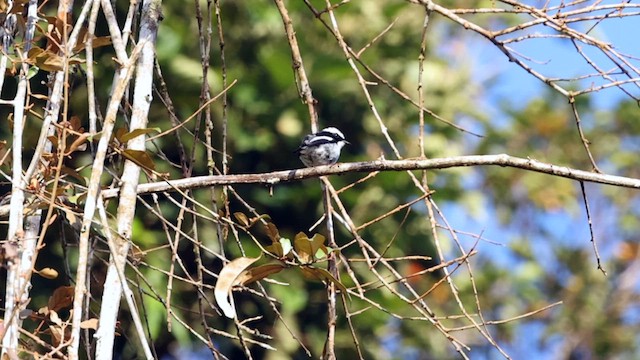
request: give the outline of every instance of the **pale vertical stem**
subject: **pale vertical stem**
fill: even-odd
[[[61,102],[63,98],[64,82],[68,67],[67,61],[63,61],[63,70],[56,72],[53,82],[53,87],[49,95],[47,110],[41,127],[41,131],[35,151],[29,166],[25,174],[25,178],[27,183],[33,175],[38,166],[42,160],[42,155],[48,142],[47,138],[52,133],[51,124],[57,122],[60,110]],[[91,2],[87,1],[84,5],[73,30],[66,43],[68,48],[73,48],[77,42],[77,39],[87,14],[91,7]],[[63,51],[62,56],[67,56],[66,51]]]
[[[420,155],[423,159],[425,156],[424,139],[425,133],[424,129],[425,125],[424,118],[425,113],[424,108],[424,90],[423,86],[424,64],[426,57],[426,52],[427,28],[429,21],[431,10],[427,7],[423,24],[422,35],[419,58],[418,71],[418,84],[417,88],[418,92],[419,116],[419,145]]]
[[[171,309],[172,303],[172,299],[173,283],[175,271],[175,264],[179,257],[177,253],[182,232],[176,231],[173,240],[169,239],[169,243],[171,250],[170,268],[168,273],[167,290],[165,300],[165,304],[167,311],[167,320],[166,318],[168,332],[172,332],[172,323],[173,313]],[[184,215],[187,204],[187,200],[186,197],[182,199],[179,212],[176,218],[176,228],[181,229],[184,219]]]
[[[127,64],[128,56],[126,52],[126,44],[123,38],[117,23],[115,14],[111,4],[110,0],[101,0],[101,4],[103,11],[105,17],[106,17],[110,35],[113,46],[116,53],[117,60],[122,64]]]
[[[126,280],[126,276],[124,272],[125,268],[125,263],[119,263],[115,266],[119,280],[118,284],[124,293],[124,297],[127,304],[144,353],[147,360],[154,359],[149,343],[146,338],[145,332],[135,302],[135,297]],[[111,254],[117,253],[120,246],[117,244],[121,239],[116,240],[120,236],[114,236],[110,229],[106,212],[104,205],[104,200],[100,197],[97,203],[97,207],[102,225],[106,229],[105,233]],[[95,359],[106,360],[112,359],[111,352],[105,353],[96,350],[96,354]],[[113,331],[115,335],[115,329]]]
[[[4,51],[0,56],[0,74],[6,74],[7,65],[8,59]],[[1,93],[4,83],[5,76],[3,75],[1,76],[0,77],[0,91]]]
[[[28,301],[30,286],[30,279],[37,256],[37,247],[39,243],[38,234],[40,230],[41,210],[26,219],[27,228],[23,230],[23,209],[24,195],[23,190],[40,163],[42,152],[51,150],[51,145],[47,138],[54,131],[50,126],[51,122],[57,119],[61,102],[63,98],[62,93],[67,67],[66,60],[63,66],[63,70],[56,73],[54,85],[49,97],[48,112],[43,123],[37,147],[26,173],[22,176],[22,159],[15,161],[16,155],[21,157],[21,142],[14,143],[20,150],[14,152],[14,179],[20,190],[14,190],[12,198],[12,213],[20,221],[14,224],[16,228],[9,231],[10,238],[21,238],[19,249],[20,255],[19,266],[11,268],[8,273],[8,290],[12,295],[7,298],[7,311],[5,315],[9,317],[10,333],[7,342],[14,342],[11,337],[16,336],[21,323],[16,315]],[[14,104],[14,128],[18,129],[18,134],[21,139],[24,125],[23,121],[26,95],[28,82],[25,76],[28,70],[24,63]],[[37,20],[37,0],[30,0],[27,9],[27,18],[24,43],[26,52],[30,49]],[[87,12],[88,6],[85,6],[79,17],[79,26],[75,26],[68,43],[65,25],[61,51],[61,55],[66,58],[66,45],[75,43],[84,18]],[[64,14],[70,9],[72,1],[62,1],[59,7],[59,13]],[[47,218],[51,217],[51,206]],[[16,174],[16,165],[20,169]],[[13,350],[11,343],[8,350]],[[40,237],[44,236],[44,229]],[[18,232],[11,235],[14,230]],[[17,281],[12,281],[13,277]],[[13,286],[12,290],[9,286]]]
[[[83,301],[86,290],[85,284],[86,278],[86,267],[88,260],[89,235],[95,211],[100,188],[100,179],[104,169],[104,164],[110,139],[112,135],[119,106],[135,67],[135,63],[141,44],[139,44],[134,50],[129,61],[120,72],[122,76],[115,85],[107,110],[100,140],[98,145],[88,186],[83,218],[78,247],[78,265],[73,307],[73,314],[71,338],[71,344],[69,348],[69,360],[78,360],[79,331],[83,313],[82,309]]]
[[[323,356],[323,360],[336,360],[335,345],[335,341],[337,318],[337,295],[335,283],[327,281],[327,303],[328,307],[327,318],[327,335],[324,347]],[[326,223],[327,228],[328,244],[332,249],[337,249],[337,245],[335,239],[333,221],[333,211],[331,201],[331,195],[329,189],[332,185],[329,182],[327,177],[321,177],[321,184]],[[337,264],[337,257],[334,251],[328,254],[328,271],[335,279],[339,279]]]
[[[225,45],[224,34],[222,26],[221,12],[219,0],[215,0],[214,3],[218,36],[218,40],[220,51],[220,70],[222,78],[222,84],[225,89],[227,86],[227,73],[225,55],[224,49]],[[225,92],[222,99],[222,173],[226,175],[228,172],[228,108],[227,93]],[[207,126],[207,131],[209,134],[207,138],[208,147],[207,148],[207,156],[209,167],[209,174],[214,176],[215,172],[212,141],[213,123],[209,116]],[[221,223],[217,221],[216,226],[220,254],[224,255],[224,234]],[[222,186],[222,192],[223,206],[225,209],[226,214],[230,214],[228,198],[228,187]],[[212,204],[215,211],[218,209],[218,199],[216,198],[215,187],[212,187],[211,193],[212,199]],[[208,47],[207,53],[210,52],[211,32],[211,19],[207,23]],[[210,15],[211,0],[208,1],[208,12]]]
[[[27,87],[26,72],[23,67],[14,101],[14,117],[12,147],[12,186],[10,204],[9,223],[7,236],[8,242],[18,247],[18,256],[12,259],[7,259],[7,275],[4,325],[5,331],[2,341],[2,358],[8,355],[10,357],[17,356],[17,352],[20,321],[17,314],[26,303],[22,305],[24,291],[22,291],[25,279],[19,277],[23,266],[21,257],[25,247],[24,238],[24,189],[26,185],[22,176],[22,140],[24,128],[24,105]]]
[[[88,104],[89,131],[92,135],[97,133],[97,115],[95,98],[96,100],[95,90],[93,64],[93,39],[95,35],[96,22],[100,7],[100,0],[92,0],[92,7],[89,19],[88,26],[87,38],[85,43],[87,84]],[[91,142],[92,149],[93,151],[93,142]]]
[[[37,12],[37,0],[29,0],[29,3],[27,13],[27,17],[25,37],[24,53],[26,54],[31,49],[34,36],[35,32],[35,25],[38,19]]]
[[[27,183],[23,177],[22,170],[22,149],[25,121],[24,112],[28,82],[26,76],[28,69],[27,64],[22,64],[17,90],[13,103],[13,111],[14,119],[12,141],[12,186],[10,202],[10,210],[7,240],[18,248],[18,254],[15,258],[7,260],[6,296],[5,305],[4,326],[5,330],[3,339],[1,357],[17,357],[17,352],[19,336],[19,332],[22,322],[17,315],[27,305],[30,283],[29,278],[21,275],[30,272],[31,267],[30,260],[35,249],[35,239],[25,240],[24,221],[24,191]],[[27,11],[29,15],[33,14],[37,4],[35,0],[31,0]],[[33,28],[33,23],[29,17],[27,25]],[[26,34],[33,33],[33,29],[27,29]],[[2,42],[7,42],[11,39],[7,37]]]
[[[136,12],[137,7],[139,2],[138,0],[130,0],[130,3],[125,22],[122,32],[122,38],[125,49],[132,31],[133,18]],[[145,16],[144,10],[141,16]]]
[[[115,330],[120,300],[122,295],[123,287],[126,291],[126,280],[123,276],[127,257],[130,247],[132,224],[134,218],[140,172],[140,166],[131,161],[125,160],[117,214],[117,235],[113,240],[113,246],[104,287],[99,327],[96,333],[97,342],[96,347],[96,359],[111,359],[112,355]],[[130,124],[130,131],[147,127],[149,110],[152,99],[152,90],[155,53],[155,44],[161,0],[144,0],[139,38],[140,54],[137,63],[136,81],[134,86],[132,114]],[[130,140],[127,144],[129,150],[145,151],[145,136],[141,135]],[[131,302],[129,310],[137,316],[136,309]],[[145,353],[148,358],[153,358],[146,345]],[[142,341],[144,338],[144,332],[138,331]]]
[[[13,7],[13,0],[7,0],[6,5],[6,16],[4,22],[1,24],[3,33],[4,33],[0,40],[2,41],[2,53],[0,56],[0,74],[4,74],[0,78],[0,91],[2,90],[5,78],[6,71],[8,59],[7,54],[9,54],[9,50],[14,41],[14,35],[17,23],[17,19],[16,15],[10,13]]]

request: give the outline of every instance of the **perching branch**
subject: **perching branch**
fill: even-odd
[[[532,159],[519,158],[504,154],[496,155],[478,155],[462,156],[434,159],[377,160],[366,162],[347,163],[309,168],[275,171],[267,173],[205,176],[142,184],[138,185],[138,195],[168,191],[200,188],[218,185],[251,184],[259,184],[274,185],[281,183],[329,175],[337,175],[358,172],[418,170],[441,169],[476,166],[496,166],[516,168],[580,181],[603,184],[628,188],[640,189],[640,179],[606,174],[601,174],[542,162]],[[115,198],[119,192],[119,188],[102,190],[102,197],[107,198]],[[4,209],[0,207],[0,216],[4,214]]]

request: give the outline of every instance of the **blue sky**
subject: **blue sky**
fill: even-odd
[[[526,63],[533,68],[548,77],[567,77],[578,76],[593,73],[594,69],[581,57],[577,53],[572,43],[568,40],[544,38],[524,41],[512,47],[534,61]],[[489,90],[489,99],[510,99],[515,103],[525,104],[531,99],[539,95],[546,85],[517,66],[508,62],[506,57],[487,41],[482,43],[476,41],[472,46],[478,46],[479,57],[478,62],[479,67],[500,68],[499,82]],[[593,30],[589,34],[597,39],[614,45],[615,50],[620,53],[633,55],[640,58],[640,50],[637,36],[640,32],[640,23],[635,16],[625,18],[612,18],[602,22]],[[623,99],[629,97],[617,88],[612,88],[600,92],[592,98],[596,107],[605,110],[610,109]],[[583,50],[591,59],[595,63],[605,70],[613,69],[614,65],[600,50],[581,44]],[[593,78],[581,81],[581,87],[586,88],[592,84],[599,85],[607,82],[600,79]],[[586,31],[595,23],[591,21],[572,26],[577,30]],[[637,86],[629,85],[625,87],[631,90],[635,96],[640,96],[640,92]],[[529,32],[537,32],[554,33],[546,27],[538,27]],[[640,67],[640,60],[631,60],[635,67]],[[627,78],[619,75],[612,76],[619,80]],[[601,5],[615,3],[611,1],[603,1]]]
[[[513,63],[490,42],[471,31],[466,31],[464,41],[467,54],[473,56],[475,80],[480,83],[496,75],[496,82],[483,90],[481,107],[499,124],[510,119],[501,111],[499,104],[507,100],[513,108],[522,108],[532,100],[542,96],[548,86]],[[499,223],[493,207],[489,203],[486,208],[487,214],[481,218],[473,218],[461,204],[450,203],[441,207],[452,227],[458,230],[481,234],[485,238],[503,243],[505,247],[482,242],[478,247],[480,253],[503,266],[518,271],[519,264],[508,245],[512,239],[530,235],[519,229]],[[533,60],[525,62],[537,71],[549,77],[573,77],[594,73],[594,69],[576,53],[575,45],[564,39],[545,38],[525,41],[514,46],[517,51]],[[538,209],[532,223],[554,234],[553,238],[562,241],[564,246],[577,247],[592,251],[589,229],[578,183],[575,183],[579,211],[572,213],[562,211],[546,212]],[[640,22],[636,17],[607,19],[590,32],[593,37],[612,44],[619,53],[630,54],[640,59],[640,46],[638,40],[640,33]],[[548,342],[545,349],[538,349],[535,344],[545,331],[542,324],[524,319],[521,330],[528,336],[517,336],[513,343],[506,346],[508,353],[516,358],[540,359],[553,357],[563,340],[559,338]],[[615,238],[617,226],[615,208],[604,212],[593,225],[596,235],[606,234],[615,236],[604,239],[598,236],[601,257],[605,260],[613,255],[620,243],[620,238]],[[617,88],[611,88],[591,95],[591,101],[596,111],[613,110],[620,101],[629,99],[628,95]],[[610,70],[615,66],[600,50],[583,45],[583,49],[588,56],[603,69]],[[538,258],[550,260],[551,245],[547,238],[529,238],[538,253]],[[580,81],[579,88],[587,88],[593,84],[597,86],[607,82],[602,79],[592,78]],[[602,185],[586,184],[587,194],[592,198],[598,197]],[[640,98],[640,89],[634,85],[624,87],[635,96]],[[574,28],[583,31],[591,27],[593,23],[576,24]],[[468,180],[471,187],[477,186],[477,173]],[[474,239],[466,238],[462,242],[468,249],[473,243]],[[640,60],[631,59],[633,66],[640,69]],[[532,32],[550,31],[543,27],[537,27]],[[623,75],[613,75],[616,80],[626,79]],[[485,354],[474,354],[473,358],[484,358]],[[619,3],[604,0],[601,5]],[[445,45],[440,51],[454,51]],[[580,114],[589,121],[591,114]],[[541,2],[529,3],[535,6],[542,6]],[[595,269],[596,263],[594,254],[591,258]],[[499,358],[497,351],[491,358]]]

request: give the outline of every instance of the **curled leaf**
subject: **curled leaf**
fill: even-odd
[[[61,169],[61,173],[69,176],[77,180],[80,185],[86,186],[87,182],[88,181],[75,170],[75,169],[62,165]]]
[[[289,254],[293,248],[291,242],[291,240],[287,238],[280,238],[279,241],[280,246],[281,244],[283,255],[283,257],[289,255]]]
[[[257,261],[260,257],[255,258],[241,257],[230,262],[222,268],[219,274],[214,291],[214,296],[218,305],[222,310],[225,316],[232,319],[236,317],[235,306],[233,301],[232,292],[233,286],[239,283],[238,279],[243,272],[252,264]]]
[[[55,346],[59,346],[62,341],[64,336],[66,335],[64,330],[63,327],[58,324],[53,324],[49,325],[49,328],[53,345]]]
[[[314,262],[319,259],[325,258],[329,252],[329,250],[325,245],[326,238],[322,235],[316,233],[312,238],[308,238],[306,234],[301,232],[294,237],[294,248],[298,256],[299,261],[303,264],[309,264]]]
[[[45,50],[38,47],[34,47],[30,49],[27,55],[27,59],[24,60],[31,65],[34,65],[43,70],[48,71],[60,71],[64,69],[64,59],[53,51],[49,50]],[[72,59],[69,59],[69,63],[72,63]],[[75,59],[76,61],[79,59]]]
[[[62,321],[56,311],[51,310],[49,313],[49,318],[51,322],[57,325],[61,325],[62,323]]]
[[[312,254],[316,260],[323,259],[330,253],[331,249],[325,245],[326,239],[323,235],[317,233],[310,239],[312,250]]]

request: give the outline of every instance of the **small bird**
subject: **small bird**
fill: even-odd
[[[322,165],[329,165],[334,164],[338,161],[342,147],[346,144],[349,144],[341,131],[334,127],[328,127],[318,132],[305,136],[300,146],[295,150],[303,164],[307,167],[312,167]]]

